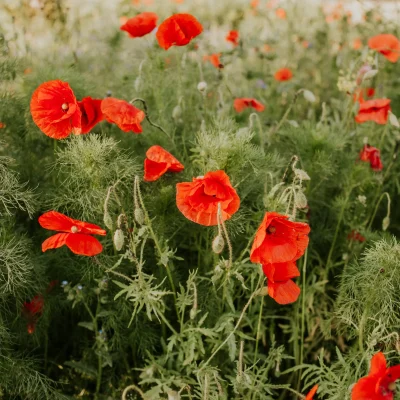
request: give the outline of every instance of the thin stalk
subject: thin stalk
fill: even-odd
[[[261,326],[262,318],[262,314],[264,302],[264,297],[266,296],[262,296],[258,319],[257,330],[256,336],[255,351],[254,357],[253,364],[255,364],[257,360],[258,351],[258,347],[259,343]]]
[[[387,192],[383,192],[385,193],[382,193],[377,202],[373,213],[369,222],[367,226],[367,229],[370,229],[373,222],[377,213],[379,206],[384,196],[386,195],[388,199],[388,206],[390,211],[390,198],[388,193]]]
[[[272,127],[270,131],[270,134],[274,134],[277,133],[283,124],[287,119],[293,107],[296,102],[299,95],[303,90],[302,88],[295,93],[291,102],[289,106],[281,119],[276,127]]]

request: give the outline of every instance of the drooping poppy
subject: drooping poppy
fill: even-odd
[[[43,296],[39,294],[33,297],[31,301],[28,302],[24,302],[22,310],[23,315],[27,320],[27,330],[29,334],[34,333],[38,319],[43,312],[44,304],[44,300]]]
[[[81,111],[81,124],[82,134],[90,132],[95,125],[103,120],[104,116],[101,110],[102,99],[93,99],[89,96],[77,102]]]
[[[282,68],[277,71],[276,72],[274,75],[275,80],[280,81],[287,81],[292,79],[293,75],[292,71],[288,68]]]
[[[385,356],[382,352],[378,352],[372,357],[370,370],[368,375],[358,380],[358,381],[354,386],[352,390],[351,397],[352,400],[394,400],[394,392],[396,388],[396,380],[400,379],[400,365],[387,368]]]
[[[154,145],[147,150],[146,154],[146,158],[144,162],[144,181],[155,181],[157,180],[168,171],[175,172],[179,172],[183,170],[184,166],[171,154],[160,146]]]
[[[368,46],[372,49],[377,51],[383,55],[387,59],[394,64],[400,57],[400,40],[391,34],[379,34],[369,39]]]
[[[380,150],[366,143],[360,153],[359,158],[362,161],[366,161],[370,163],[371,168],[375,171],[380,171],[383,169],[383,165],[380,156]]]
[[[201,34],[203,30],[203,28],[199,21],[193,16],[189,14],[174,14],[161,23],[157,31],[156,36],[159,44],[163,49],[168,50],[172,46],[185,46],[194,38]]]
[[[134,17],[127,20],[119,29],[127,32],[131,38],[135,38],[142,37],[146,35],[154,30],[157,24],[158,17],[156,13],[150,12],[144,12],[139,14]]]
[[[33,120],[42,132],[55,139],[63,139],[67,137],[72,133],[77,134],[81,134],[81,112],[76,99],[72,90],[68,83],[60,80],[53,80],[41,84],[33,93],[30,104],[30,109]]]
[[[373,121],[379,124],[386,124],[388,119],[389,113],[391,109],[390,105],[391,99],[376,99],[372,100],[368,100],[360,103],[359,111],[354,120],[358,123],[363,123],[369,121]]]
[[[225,221],[231,218],[237,211],[240,205],[240,199],[236,191],[232,186],[228,175],[222,170],[208,172],[202,177],[193,178],[192,182],[177,183],[176,187],[177,191],[176,196],[177,207],[185,217],[192,221],[205,226],[214,226],[218,224],[218,206],[220,203],[221,215],[221,219]]]
[[[89,235],[106,235],[106,231],[98,226],[93,224],[73,219],[65,215],[55,211],[49,211],[39,217],[38,221],[41,226],[46,229],[62,232],[54,235],[45,240],[42,244],[42,251],[44,252],[49,249],[58,248],[65,245],[74,253],[79,255],[92,256],[99,254],[103,249],[99,240]]]
[[[366,241],[366,238],[357,231],[355,230],[353,230],[348,234],[347,239],[350,240],[357,241],[361,243]]]
[[[295,302],[300,294],[300,289],[296,283],[291,279],[300,276],[300,273],[294,261],[280,263],[268,264],[263,264],[263,271],[267,278],[268,292],[269,296],[275,300],[278,304],[287,304]]]
[[[316,386],[313,386],[309,393],[306,395],[305,400],[313,400],[314,396],[316,393],[318,389],[318,385],[314,385]]]
[[[239,44],[239,35],[238,31],[234,30],[230,30],[232,31],[229,31],[226,37],[226,39],[227,41],[232,43],[234,46],[238,46]]]
[[[304,253],[309,241],[308,236],[310,229],[309,225],[305,223],[288,221],[288,216],[280,214],[276,212],[266,212],[263,220],[256,233],[250,254],[250,258],[253,263],[269,264],[280,263],[285,263],[290,261],[294,261],[301,257]]]
[[[136,133],[142,133],[142,128],[140,124],[145,118],[145,113],[141,110],[135,107],[131,104],[123,100],[118,99],[111,97],[109,97],[102,100],[101,106],[101,110],[108,122],[115,123],[122,131],[127,132],[132,131]]]
[[[239,113],[243,111],[244,109],[249,108],[253,108],[258,112],[262,112],[265,108],[265,107],[262,103],[255,99],[251,98],[236,98],[234,101],[234,106],[235,110]]]
[[[285,9],[281,8],[277,8],[275,12],[276,16],[281,19],[286,19],[287,17],[287,15]]]
[[[204,61],[208,61],[216,68],[220,69],[224,67],[220,60],[221,53],[214,53],[216,54],[206,55],[203,58]]]

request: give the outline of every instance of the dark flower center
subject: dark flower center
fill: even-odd
[[[276,232],[276,227],[272,226],[269,226],[266,230],[267,234],[272,234]]]

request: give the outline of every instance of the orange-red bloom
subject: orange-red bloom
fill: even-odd
[[[305,400],[313,400],[314,396],[316,393],[318,389],[318,385],[314,385],[316,386],[313,386],[309,393],[306,395]]]
[[[380,53],[391,62],[396,62],[400,57],[400,40],[391,34],[379,34],[369,39],[368,44],[370,48],[379,52]]]
[[[360,103],[359,111],[355,118],[356,123],[363,123],[369,121],[373,121],[379,124],[386,124],[388,119],[389,111],[391,110],[390,105],[391,99],[376,99],[372,100],[368,100]]]
[[[280,263],[268,264],[263,264],[263,271],[268,279],[268,295],[280,304],[288,304],[296,301],[300,293],[300,289],[292,279],[301,275],[300,274],[295,262],[294,261]]]
[[[357,231],[355,230],[353,230],[348,234],[347,239],[350,240],[357,241],[361,243],[366,241],[366,238]]]
[[[258,112],[262,112],[265,108],[265,106],[261,103],[255,99],[251,98],[236,98],[234,101],[234,107],[236,111],[236,112],[240,113],[241,112],[245,109],[250,107],[255,109]]]
[[[123,100],[116,99],[116,98],[109,97],[104,99],[101,104],[101,110],[108,122],[115,123],[122,131],[127,132],[132,131],[136,133],[142,133],[142,128],[140,124],[145,118],[145,114],[142,110],[138,109],[131,104]]]
[[[31,114],[34,122],[46,135],[56,139],[62,139],[67,137],[72,133],[77,134],[81,134],[81,113],[77,101],[71,88],[68,83],[58,80],[53,80],[41,84],[33,93],[30,105]]]
[[[238,31],[234,30],[230,30],[232,31],[229,31],[226,37],[226,39],[227,41],[232,43],[234,46],[238,46],[239,42],[239,35]]]
[[[218,224],[218,206],[220,203],[221,213],[221,219],[224,221],[230,219],[234,213],[236,213],[240,205],[240,199],[236,191],[232,186],[228,175],[221,170],[209,172],[203,177],[193,178],[192,182],[177,183],[176,187],[177,191],[176,198],[177,207],[185,217],[192,221],[205,226],[214,226]]]
[[[80,101],[78,103],[81,113],[81,130],[82,134],[90,132],[95,125],[104,119],[104,116],[101,110],[102,99],[93,99],[89,96],[84,98]]]
[[[2,122],[0,122],[0,129],[2,129],[6,127],[6,124]]]
[[[203,58],[204,61],[210,61],[211,64],[216,68],[220,69],[224,67],[220,60],[221,53],[214,53],[216,54],[206,55]]]
[[[352,43],[352,46],[354,50],[360,50],[358,49],[362,48],[363,44],[361,38],[355,38]]]
[[[280,81],[287,81],[291,79],[292,79],[293,75],[292,71],[288,68],[282,68],[278,70],[274,75],[275,80]]]
[[[44,304],[44,300],[43,296],[39,294],[39,295],[34,296],[30,302],[24,302],[22,310],[23,314],[27,320],[27,330],[29,334],[34,333],[36,326],[37,321],[40,316],[43,312]]]
[[[174,14],[161,23],[161,24],[158,28],[156,35],[160,47],[166,50],[173,46],[185,46],[195,37],[202,33],[203,28],[199,21],[193,16],[189,14]]]
[[[357,88],[353,94],[353,101],[361,103],[365,101],[365,97],[369,98],[374,96],[375,92],[375,89],[373,88]]]
[[[351,397],[352,400],[394,400],[394,392],[396,388],[396,380],[400,379],[400,365],[387,368],[385,356],[382,352],[378,352],[372,357],[370,370],[368,376],[361,378],[353,387]]]
[[[168,171],[175,172],[179,172],[183,170],[184,166],[171,154],[160,146],[154,145],[147,150],[146,154],[146,158],[144,162],[144,181],[154,181],[158,179]]]
[[[310,229],[309,225],[305,223],[289,221],[287,216],[274,212],[266,212],[263,220],[257,231],[252,247],[250,255],[251,261],[255,263],[267,264],[284,263],[296,260],[301,257],[304,253],[309,241],[308,236]]]
[[[287,17],[287,15],[285,9],[281,8],[277,8],[275,12],[276,16],[281,19],[286,19]]]
[[[55,211],[49,211],[39,217],[39,224],[46,229],[62,232],[54,235],[45,240],[42,244],[42,251],[44,252],[49,249],[58,248],[65,245],[74,253],[79,255],[92,256],[99,254],[103,249],[99,240],[89,235],[106,235],[106,231],[98,226],[93,224],[72,219],[65,215]]]
[[[142,37],[149,33],[153,31],[157,24],[158,15],[152,12],[144,12],[139,14],[134,17],[127,20],[120,28],[120,30],[128,32],[129,36],[132,38]]]
[[[380,171],[383,169],[383,165],[380,156],[380,150],[368,144],[366,144],[361,151],[359,157],[361,161],[365,161],[370,162],[370,164],[371,168],[375,171]]]

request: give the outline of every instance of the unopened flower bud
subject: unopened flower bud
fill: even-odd
[[[303,93],[304,98],[311,103],[312,103],[316,102],[316,98],[314,94],[310,91],[308,90],[304,90]]]
[[[124,235],[123,231],[119,228],[115,231],[114,235],[113,240],[116,250],[119,251],[121,250],[124,244]]]
[[[307,199],[303,192],[299,191],[297,191],[296,193],[295,191],[295,196],[294,198],[296,207],[301,209],[307,207]]]
[[[134,213],[134,217],[138,224],[143,225],[145,220],[145,216],[143,210],[140,208],[135,208]]]
[[[198,91],[202,93],[206,91],[207,87],[207,83],[204,81],[202,81],[198,83],[197,87]]]
[[[219,254],[223,251],[225,244],[225,242],[222,236],[223,235],[218,234],[214,239],[212,243],[212,249],[214,253]]]
[[[175,106],[172,112],[172,116],[175,121],[179,119],[181,117],[182,113],[182,109],[180,105],[176,105],[178,106]]]
[[[136,91],[139,92],[140,92],[143,85],[142,84],[142,80],[141,76],[139,76],[135,79],[134,86]]]
[[[260,289],[259,290],[257,294],[260,296],[267,296],[268,294],[268,288],[269,287],[265,286]]]
[[[180,394],[178,392],[174,391],[169,391],[168,394],[168,400],[180,400],[181,398]]]
[[[197,310],[194,308],[193,307],[190,311],[190,319],[193,320],[195,318],[197,314]]]
[[[390,219],[389,217],[385,217],[382,222],[382,227],[383,231],[386,231],[388,228],[390,224]]]
[[[113,222],[111,217],[108,211],[106,209],[103,217],[104,223],[107,228],[111,230],[113,229]]]

